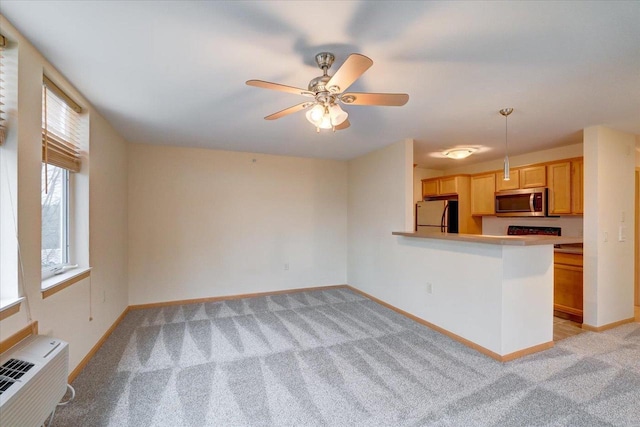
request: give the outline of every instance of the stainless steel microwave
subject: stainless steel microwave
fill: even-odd
[[[522,216],[539,217],[547,216],[548,212],[547,204],[548,194],[548,188],[535,188],[495,192],[495,210],[497,216]]]

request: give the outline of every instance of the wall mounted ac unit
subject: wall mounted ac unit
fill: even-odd
[[[68,373],[68,344],[58,339],[39,335],[34,335],[25,339],[0,356],[0,425],[4,427],[36,427],[42,425],[66,393]]]

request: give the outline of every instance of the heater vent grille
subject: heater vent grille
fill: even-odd
[[[15,359],[11,359],[6,362],[0,368],[0,395],[12,385],[35,365],[31,363],[20,360]]]
[[[33,335],[20,342],[4,353],[0,355],[0,383],[3,389],[0,395],[0,426],[5,427],[41,427],[63,397],[67,389],[68,369],[68,344],[58,339],[46,336]]]

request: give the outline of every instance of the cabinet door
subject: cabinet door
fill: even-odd
[[[457,187],[458,178],[454,176],[452,177],[448,177],[439,179],[439,194],[458,194],[458,185]]]
[[[422,183],[422,191],[423,197],[434,196],[438,195],[438,179],[431,179],[427,180],[423,180]]]
[[[549,213],[557,215],[560,214],[571,214],[571,162],[563,162],[561,163],[555,163],[547,166],[548,175],[549,195],[548,201],[549,205]]]
[[[510,180],[505,182],[504,177],[504,172],[500,172],[496,173],[496,191],[511,190],[520,188],[520,177],[519,170],[510,170]]]
[[[496,176],[494,172],[490,174],[471,177],[471,215],[495,215],[495,178]]]
[[[554,310],[573,316],[572,320],[582,322],[583,310],[583,262],[582,255],[575,254],[555,253],[554,256]]]
[[[575,160],[571,162],[572,175],[571,180],[571,211],[575,214],[583,214],[583,201],[584,197],[583,186],[584,176],[583,172],[584,164],[583,159]]]
[[[527,188],[544,187],[547,185],[546,178],[546,167],[543,165],[537,166],[522,168],[520,170],[520,188]]]

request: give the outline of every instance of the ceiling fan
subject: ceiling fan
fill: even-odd
[[[324,71],[322,75],[311,80],[308,85],[308,89],[299,88],[260,80],[247,80],[247,85],[297,94],[314,99],[298,104],[265,117],[266,120],[274,120],[299,111],[307,109],[306,117],[316,128],[318,133],[321,129],[330,129],[337,130],[349,128],[348,114],[340,107],[340,103],[347,105],[401,106],[406,104],[409,98],[408,94],[345,92],[365,71],[373,65],[373,61],[369,58],[358,53],[351,54],[333,76],[327,74],[336,57],[330,52],[321,52],[315,56],[316,64]]]

